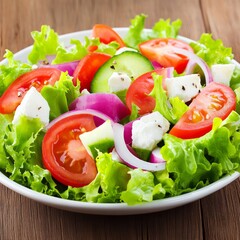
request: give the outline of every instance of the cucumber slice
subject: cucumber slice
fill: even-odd
[[[139,158],[145,161],[148,161],[150,157],[151,153],[151,151],[147,149],[135,148],[132,149],[137,153],[137,154]]]
[[[81,139],[83,145],[86,149],[90,156],[91,156],[95,159],[98,155],[98,151],[103,152],[108,152],[109,149],[114,146],[114,140],[112,126],[110,120],[108,120],[98,127],[92,130],[93,131],[86,132],[80,135],[80,141]]]
[[[119,72],[126,73],[132,80],[133,81],[134,80],[141,75],[154,69],[150,61],[145,57],[139,53],[137,52],[130,51],[126,51],[122,53],[114,56],[102,65],[97,72],[94,77],[91,83],[91,92],[95,93],[96,92],[105,92],[109,93],[110,92],[108,84],[108,80],[113,73],[115,72]]]

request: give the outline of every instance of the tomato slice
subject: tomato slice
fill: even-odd
[[[73,81],[74,85],[77,85],[77,79],[81,80],[80,81],[80,86],[81,90],[86,89],[89,91],[90,91],[91,82],[95,74],[100,67],[101,66],[108,60],[112,57],[111,56],[106,54],[97,52],[94,52],[87,55],[80,61],[73,74]]]
[[[21,102],[27,91],[33,86],[39,91],[46,85],[54,85],[57,80],[59,80],[61,73],[61,71],[57,69],[51,68],[40,68],[33,70],[22,75],[15,80],[7,89],[3,94],[0,99],[0,113],[7,114],[9,114],[15,111],[17,107]]]
[[[125,45],[125,44],[121,37],[110,27],[106,25],[102,24],[97,24],[93,26],[92,33],[92,37],[101,39],[100,40],[100,42],[107,44],[113,41],[115,41],[119,43],[119,48],[124,47]]]
[[[152,77],[152,73],[156,73],[163,76],[164,80],[167,76],[167,69],[163,68],[159,69],[156,69],[150,72],[144,74],[137,78],[130,86],[127,91],[126,96],[126,103],[127,107],[131,110],[132,108],[132,104],[134,104],[138,106],[140,115],[143,115],[147,113],[151,113],[155,107],[156,101],[155,103],[155,98],[149,95],[153,89],[154,85],[154,81]]]
[[[212,129],[213,119],[217,117],[224,119],[234,110],[236,109],[236,97],[234,91],[229,87],[220,83],[212,82],[205,87],[202,91],[192,102],[189,106],[190,108],[181,118],[173,128],[171,129],[170,134],[180,138],[187,139],[201,137]]]
[[[79,187],[87,185],[96,177],[97,171],[96,165],[94,159],[88,154],[81,141],[79,135],[87,131],[93,130],[96,127],[92,116],[87,114],[75,114],[73,115],[69,115],[61,119],[49,128],[44,137],[42,144],[42,149],[43,163],[46,168],[51,172],[52,176],[62,184],[75,187]]]
[[[175,69],[178,73],[182,73],[185,69],[188,63],[189,59],[185,56],[178,54],[174,52],[172,47],[174,47],[184,49],[193,52],[193,49],[186,43],[180,40],[171,38],[157,38],[159,39],[154,39],[144,42],[139,45],[140,52],[149,59],[149,60],[158,62],[161,66],[166,67],[174,67]]]

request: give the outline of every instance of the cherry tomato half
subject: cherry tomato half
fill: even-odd
[[[157,38],[159,39],[154,39],[144,42],[139,45],[140,52],[149,59],[149,60],[158,62],[161,66],[166,67],[174,67],[175,69],[178,73],[182,73],[185,69],[188,63],[189,59],[185,56],[178,54],[174,52],[172,47],[174,47],[184,49],[193,52],[192,48],[186,43],[180,40],[171,38]]]
[[[170,134],[180,138],[187,139],[201,137],[212,129],[213,120],[216,116],[224,120],[236,107],[236,99],[235,94],[231,88],[225,85],[216,82],[212,82],[205,87],[202,91],[192,102],[189,106],[190,108],[181,118],[173,128],[171,129]]]
[[[0,113],[7,114],[9,114],[15,111],[17,107],[21,102],[27,91],[33,86],[40,92],[44,85],[54,85],[57,80],[59,80],[61,73],[61,71],[57,69],[51,68],[39,68],[34,70],[33,70],[22,75],[15,80],[7,89],[3,94],[0,99]]]
[[[79,135],[87,131],[93,130],[96,127],[92,116],[87,114],[75,114],[73,115],[66,115],[66,117],[62,118],[49,128],[46,133],[43,140],[42,145],[42,151],[43,163],[45,167],[49,170],[54,178],[63,184],[68,186],[79,187],[87,185],[96,177],[97,171],[96,165],[94,159],[88,154],[81,141]]]
[[[158,74],[163,76],[163,79],[165,79],[167,75],[167,69],[163,68],[159,69],[156,69],[153,71],[144,74],[139,77],[135,80],[133,82],[130,86],[127,91],[126,98],[126,102],[127,106],[130,110],[132,109],[132,105],[133,103],[139,107],[139,115],[143,115],[147,113],[151,113],[155,107],[155,99],[151,96],[149,96],[149,95],[153,89],[154,85],[154,81],[152,77],[152,73],[156,72]]]
[[[111,56],[106,54],[97,52],[94,52],[87,55],[80,61],[73,74],[73,82],[75,86],[77,83],[77,79],[81,80],[80,81],[80,86],[81,90],[86,89],[90,91],[91,82],[95,74],[100,67],[101,66],[109,59],[111,58]]]
[[[93,26],[92,33],[92,37],[101,39],[100,40],[100,42],[107,44],[113,41],[115,41],[119,43],[119,48],[124,47],[125,45],[125,44],[121,37],[110,27],[106,25],[102,24],[97,24]]]

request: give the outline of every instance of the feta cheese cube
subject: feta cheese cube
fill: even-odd
[[[235,67],[235,65],[233,64],[214,64],[216,65],[212,65],[211,68],[213,79],[216,82],[224,84],[228,86],[230,85],[230,81],[234,71]]]
[[[131,83],[131,80],[129,76],[125,73],[118,72],[114,72],[110,77],[108,80],[108,82],[109,88],[111,93],[115,93],[128,89]]]
[[[170,124],[159,112],[154,112],[140,118],[140,119],[133,122],[132,129],[132,147],[135,148],[150,150],[150,151],[153,150],[162,139],[164,134],[169,130]]]
[[[189,101],[199,93],[202,87],[201,84],[201,80],[199,75],[197,74],[189,74],[191,75],[187,75],[178,77],[166,78],[165,83],[166,83],[167,93],[169,97],[169,98],[178,97],[185,102],[187,102]]]
[[[47,101],[43,98],[41,94],[33,87],[31,87],[26,94],[23,99],[21,103],[17,108],[12,122],[14,124],[16,124],[21,116],[24,115],[28,117],[29,118],[39,118],[44,125],[47,125],[49,122],[49,118],[50,108]]]

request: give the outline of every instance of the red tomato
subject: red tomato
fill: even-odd
[[[81,80],[80,81],[80,84],[81,90],[86,89],[90,91],[91,82],[95,74],[100,67],[101,66],[108,60],[112,57],[111,56],[106,54],[97,52],[94,52],[87,55],[80,61],[73,74],[73,82],[75,86],[77,83],[77,79]]]
[[[21,102],[27,91],[33,86],[40,92],[44,85],[54,85],[57,80],[59,80],[61,73],[61,71],[57,69],[49,68],[38,68],[40,69],[33,70],[22,75],[13,82],[7,89],[3,94],[0,99],[0,113],[7,114],[9,114],[15,111],[17,107]]]
[[[162,68],[160,69],[156,69],[150,72],[144,74],[139,77],[135,80],[133,82],[130,86],[127,91],[126,98],[126,102],[127,106],[130,110],[132,109],[132,105],[133,103],[139,107],[139,114],[141,115],[152,112],[155,106],[155,99],[151,96],[149,96],[149,95],[153,89],[154,85],[154,81],[152,77],[152,73],[156,72],[157,74],[162,75],[164,80],[166,78],[167,70],[167,69]]]
[[[139,45],[140,52],[149,59],[149,60],[158,62],[161,66],[166,67],[174,67],[175,69],[178,73],[182,73],[185,69],[188,63],[189,59],[185,56],[178,54],[174,53],[173,49],[171,48],[174,47],[184,49],[193,52],[192,48],[186,43],[182,41],[177,39],[167,38],[161,38],[157,39],[154,39],[144,42]]]
[[[100,40],[100,42],[107,44],[113,41],[115,41],[119,43],[119,48],[123,47],[125,46],[124,42],[120,36],[110,27],[106,25],[102,24],[97,24],[93,26],[92,32],[92,36],[95,38],[99,38]]]
[[[202,91],[192,102],[189,106],[190,108],[181,118],[169,133],[180,138],[187,139],[201,137],[212,129],[213,118],[218,117],[224,119],[230,114],[232,110],[235,110],[236,106],[236,99],[235,94],[231,88],[220,83],[212,82],[205,87]]]
[[[93,158],[88,154],[81,141],[79,135],[87,131],[93,130],[96,127],[93,118],[93,116],[85,114],[74,114],[61,119],[49,128],[44,137],[42,144],[42,149],[43,163],[45,167],[49,170],[54,178],[63,184],[68,186],[79,187],[87,185],[96,177],[97,171],[95,162]]]

